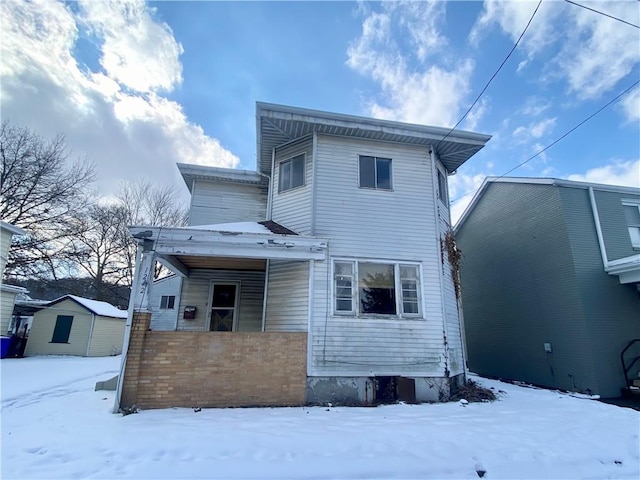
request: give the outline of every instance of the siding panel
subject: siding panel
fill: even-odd
[[[184,279],[178,314],[178,330],[197,331],[203,331],[207,329],[209,293],[211,282],[240,282],[240,293],[238,317],[238,332],[254,332],[261,331],[262,325],[262,311],[265,273],[260,271],[208,270],[194,270],[189,279]],[[194,320],[183,320],[184,306],[197,306],[197,314]]]
[[[258,185],[204,180],[197,179],[193,188],[189,221],[191,226],[250,221],[263,221],[266,217],[266,189]]]
[[[314,375],[387,375],[444,376],[443,316],[440,283],[440,257],[439,232],[434,209],[434,186],[428,147],[408,146],[326,136],[318,136],[316,211],[316,235],[330,238],[330,256],[352,258],[419,262],[422,269],[421,293],[423,300],[424,318],[415,320],[388,320],[332,316],[331,292],[333,287],[330,265],[317,264],[314,286],[316,294],[312,332],[310,372]],[[392,159],[392,191],[359,189],[358,160],[360,154]]]
[[[308,332],[308,285],[309,273],[308,262],[296,261],[285,261],[269,260],[269,272],[266,319],[265,324],[265,332]]]
[[[91,336],[89,350],[89,356],[103,356],[116,355],[122,353],[124,335],[126,319],[116,319],[104,317],[96,317],[94,328]]]

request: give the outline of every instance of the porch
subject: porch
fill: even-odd
[[[139,242],[138,275],[132,295],[125,344],[126,350],[115,408],[219,407],[240,406],[299,405],[305,404],[307,371],[308,330],[315,261],[325,261],[327,240],[301,236],[273,222],[247,223],[168,229],[132,227],[130,232]],[[154,297],[151,277],[156,260],[168,266],[182,278],[176,296]],[[173,325],[158,321],[155,303],[176,308],[177,316]]]

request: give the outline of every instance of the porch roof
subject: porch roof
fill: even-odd
[[[273,221],[264,222],[242,222],[238,223],[183,227],[164,227],[130,226],[129,230],[132,236],[143,244],[145,251],[154,251],[159,261],[181,276],[188,276],[194,257],[205,257],[249,259],[325,260],[328,239],[299,235],[295,232]]]

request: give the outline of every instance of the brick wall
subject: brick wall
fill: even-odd
[[[162,331],[149,331],[150,314],[136,313],[133,320],[129,350],[124,376],[121,406],[147,408],[189,407],[270,406],[301,405],[305,404],[307,339],[307,333],[249,333]]]

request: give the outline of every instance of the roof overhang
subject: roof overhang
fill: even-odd
[[[181,276],[188,277],[191,269],[181,261],[181,257],[188,258],[197,257],[213,257],[247,259],[322,260],[326,259],[328,240],[320,238],[297,235],[232,231],[217,229],[213,226],[173,228],[138,226],[129,227],[130,234],[140,242],[147,251],[154,251],[159,261]]]
[[[28,293],[28,289],[23,287],[11,285],[4,284],[0,284],[0,291],[9,293],[17,295],[20,294],[24,294]]]
[[[453,172],[482,148],[491,137],[487,135],[438,127],[425,126],[413,124],[319,111],[279,105],[257,102],[256,107],[258,170],[265,174],[270,175],[273,148],[316,133],[320,134],[359,138],[384,142],[429,146],[436,149],[436,153],[448,172]]]
[[[14,225],[11,224],[4,221],[0,221],[0,229],[8,231],[12,233],[12,235],[25,235],[27,232],[23,229]]]
[[[190,164],[180,163],[176,163],[182,177],[190,192],[195,179],[233,183],[241,183],[255,185],[267,184],[267,179],[259,173],[255,171],[242,170],[230,168],[224,168]]]
[[[617,275],[621,284],[636,283],[640,283],[640,254],[631,256],[612,261],[609,261],[607,266],[605,269],[609,275]]]

